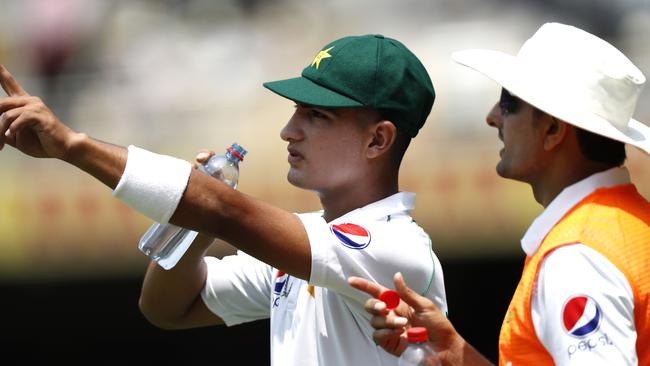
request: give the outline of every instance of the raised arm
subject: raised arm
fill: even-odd
[[[63,160],[84,170],[112,189],[116,186],[125,167],[127,154],[124,148],[95,140],[82,133],[77,133],[62,123],[39,98],[29,95],[15,80],[5,67],[0,64],[0,84],[9,97],[0,98],[0,151],[6,143],[28,155],[39,158],[55,158]]]
[[[258,259],[302,279],[309,279],[311,265],[311,254],[307,234],[300,220],[293,214],[252,198],[229,187],[225,184],[202,173],[192,169],[187,187],[170,221],[175,224],[216,237],[221,238]],[[85,134],[74,131],[61,122],[38,97],[29,96],[6,69],[0,65],[0,82],[8,97],[0,98],[0,149],[6,143],[33,157],[61,159],[87,172],[112,189],[116,187],[126,168],[128,154],[127,149],[93,139]]]

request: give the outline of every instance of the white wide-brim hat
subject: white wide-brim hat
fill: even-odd
[[[650,154],[650,127],[632,118],[639,96],[646,80],[642,72],[624,55],[609,43],[591,34],[572,26],[556,23],[546,23],[529,39],[525,42],[516,56],[490,50],[474,49],[455,52],[452,57],[456,62],[480,72],[494,80],[509,92],[548,114],[581,128],[603,136],[635,146]]]

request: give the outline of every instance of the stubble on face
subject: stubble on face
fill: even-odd
[[[497,165],[496,170],[498,175],[504,178],[530,183],[534,181],[540,170],[540,159],[543,148],[543,141],[540,128],[540,124],[538,120],[542,116],[538,113],[535,113],[535,108],[524,102],[521,108],[517,113],[504,116],[502,124],[498,131],[504,146],[500,153],[500,160]]]

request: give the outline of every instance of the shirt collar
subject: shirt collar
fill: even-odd
[[[335,219],[331,222],[333,224],[351,220],[359,216],[362,216],[364,220],[377,220],[389,215],[410,214],[413,210],[415,206],[415,193],[411,192],[399,192],[390,196],[349,212]]]
[[[563,189],[562,191],[532,223],[521,240],[521,246],[525,253],[529,256],[535,253],[544,238],[548,233],[568,211],[588,195],[597,189],[616,186],[630,183],[630,178],[628,170],[623,167],[616,167],[592,175]]]

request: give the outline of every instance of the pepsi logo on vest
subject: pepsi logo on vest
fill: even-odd
[[[589,297],[584,295],[579,295],[570,297],[563,307],[562,313],[563,319],[563,325],[566,332],[575,337],[584,337],[596,331],[601,323],[602,316],[602,312],[596,301]]]

